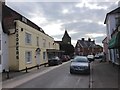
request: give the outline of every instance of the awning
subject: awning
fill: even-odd
[[[113,36],[109,42],[108,47],[110,49],[114,49],[120,47],[120,32],[118,32],[117,35]]]

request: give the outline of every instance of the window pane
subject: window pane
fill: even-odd
[[[31,62],[32,58],[32,52],[25,52],[25,56],[26,62]]]
[[[25,41],[27,44],[31,44],[31,34],[27,33],[25,35]]]

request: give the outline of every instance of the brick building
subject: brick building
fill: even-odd
[[[75,48],[75,55],[83,55],[87,56],[85,55],[95,54],[99,53],[103,51],[103,49],[100,45],[96,45],[94,39],[92,42],[90,38],[87,39],[89,40],[85,40],[83,37],[82,39],[77,41]]]

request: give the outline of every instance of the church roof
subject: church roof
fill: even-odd
[[[65,37],[71,38],[68,33],[66,29],[65,32],[63,36],[63,38],[67,38]]]

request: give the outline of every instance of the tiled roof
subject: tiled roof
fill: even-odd
[[[3,15],[2,19],[3,18],[2,22],[3,32],[8,34],[8,29],[13,29],[14,27],[14,20],[19,20],[23,22],[24,23],[26,23],[22,21],[23,16],[24,17],[27,21],[27,25],[31,26],[31,27],[36,29],[37,30],[50,37],[51,39],[52,37],[45,33],[43,29],[28,19],[26,18],[19,13],[12,9],[6,5],[2,5],[2,10],[3,8],[2,12],[3,10],[2,17]]]
[[[106,14],[106,15],[105,19],[104,24],[106,24],[106,21],[109,14],[116,14],[120,13],[120,7],[117,8]]]
[[[85,41],[81,40],[78,40],[78,44],[79,42],[81,46],[85,48],[92,47],[96,47],[96,43],[95,45],[94,41],[90,41],[84,40]]]
[[[68,33],[66,29],[65,32],[63,36],[63,38],[67,37],[71,38]]]

